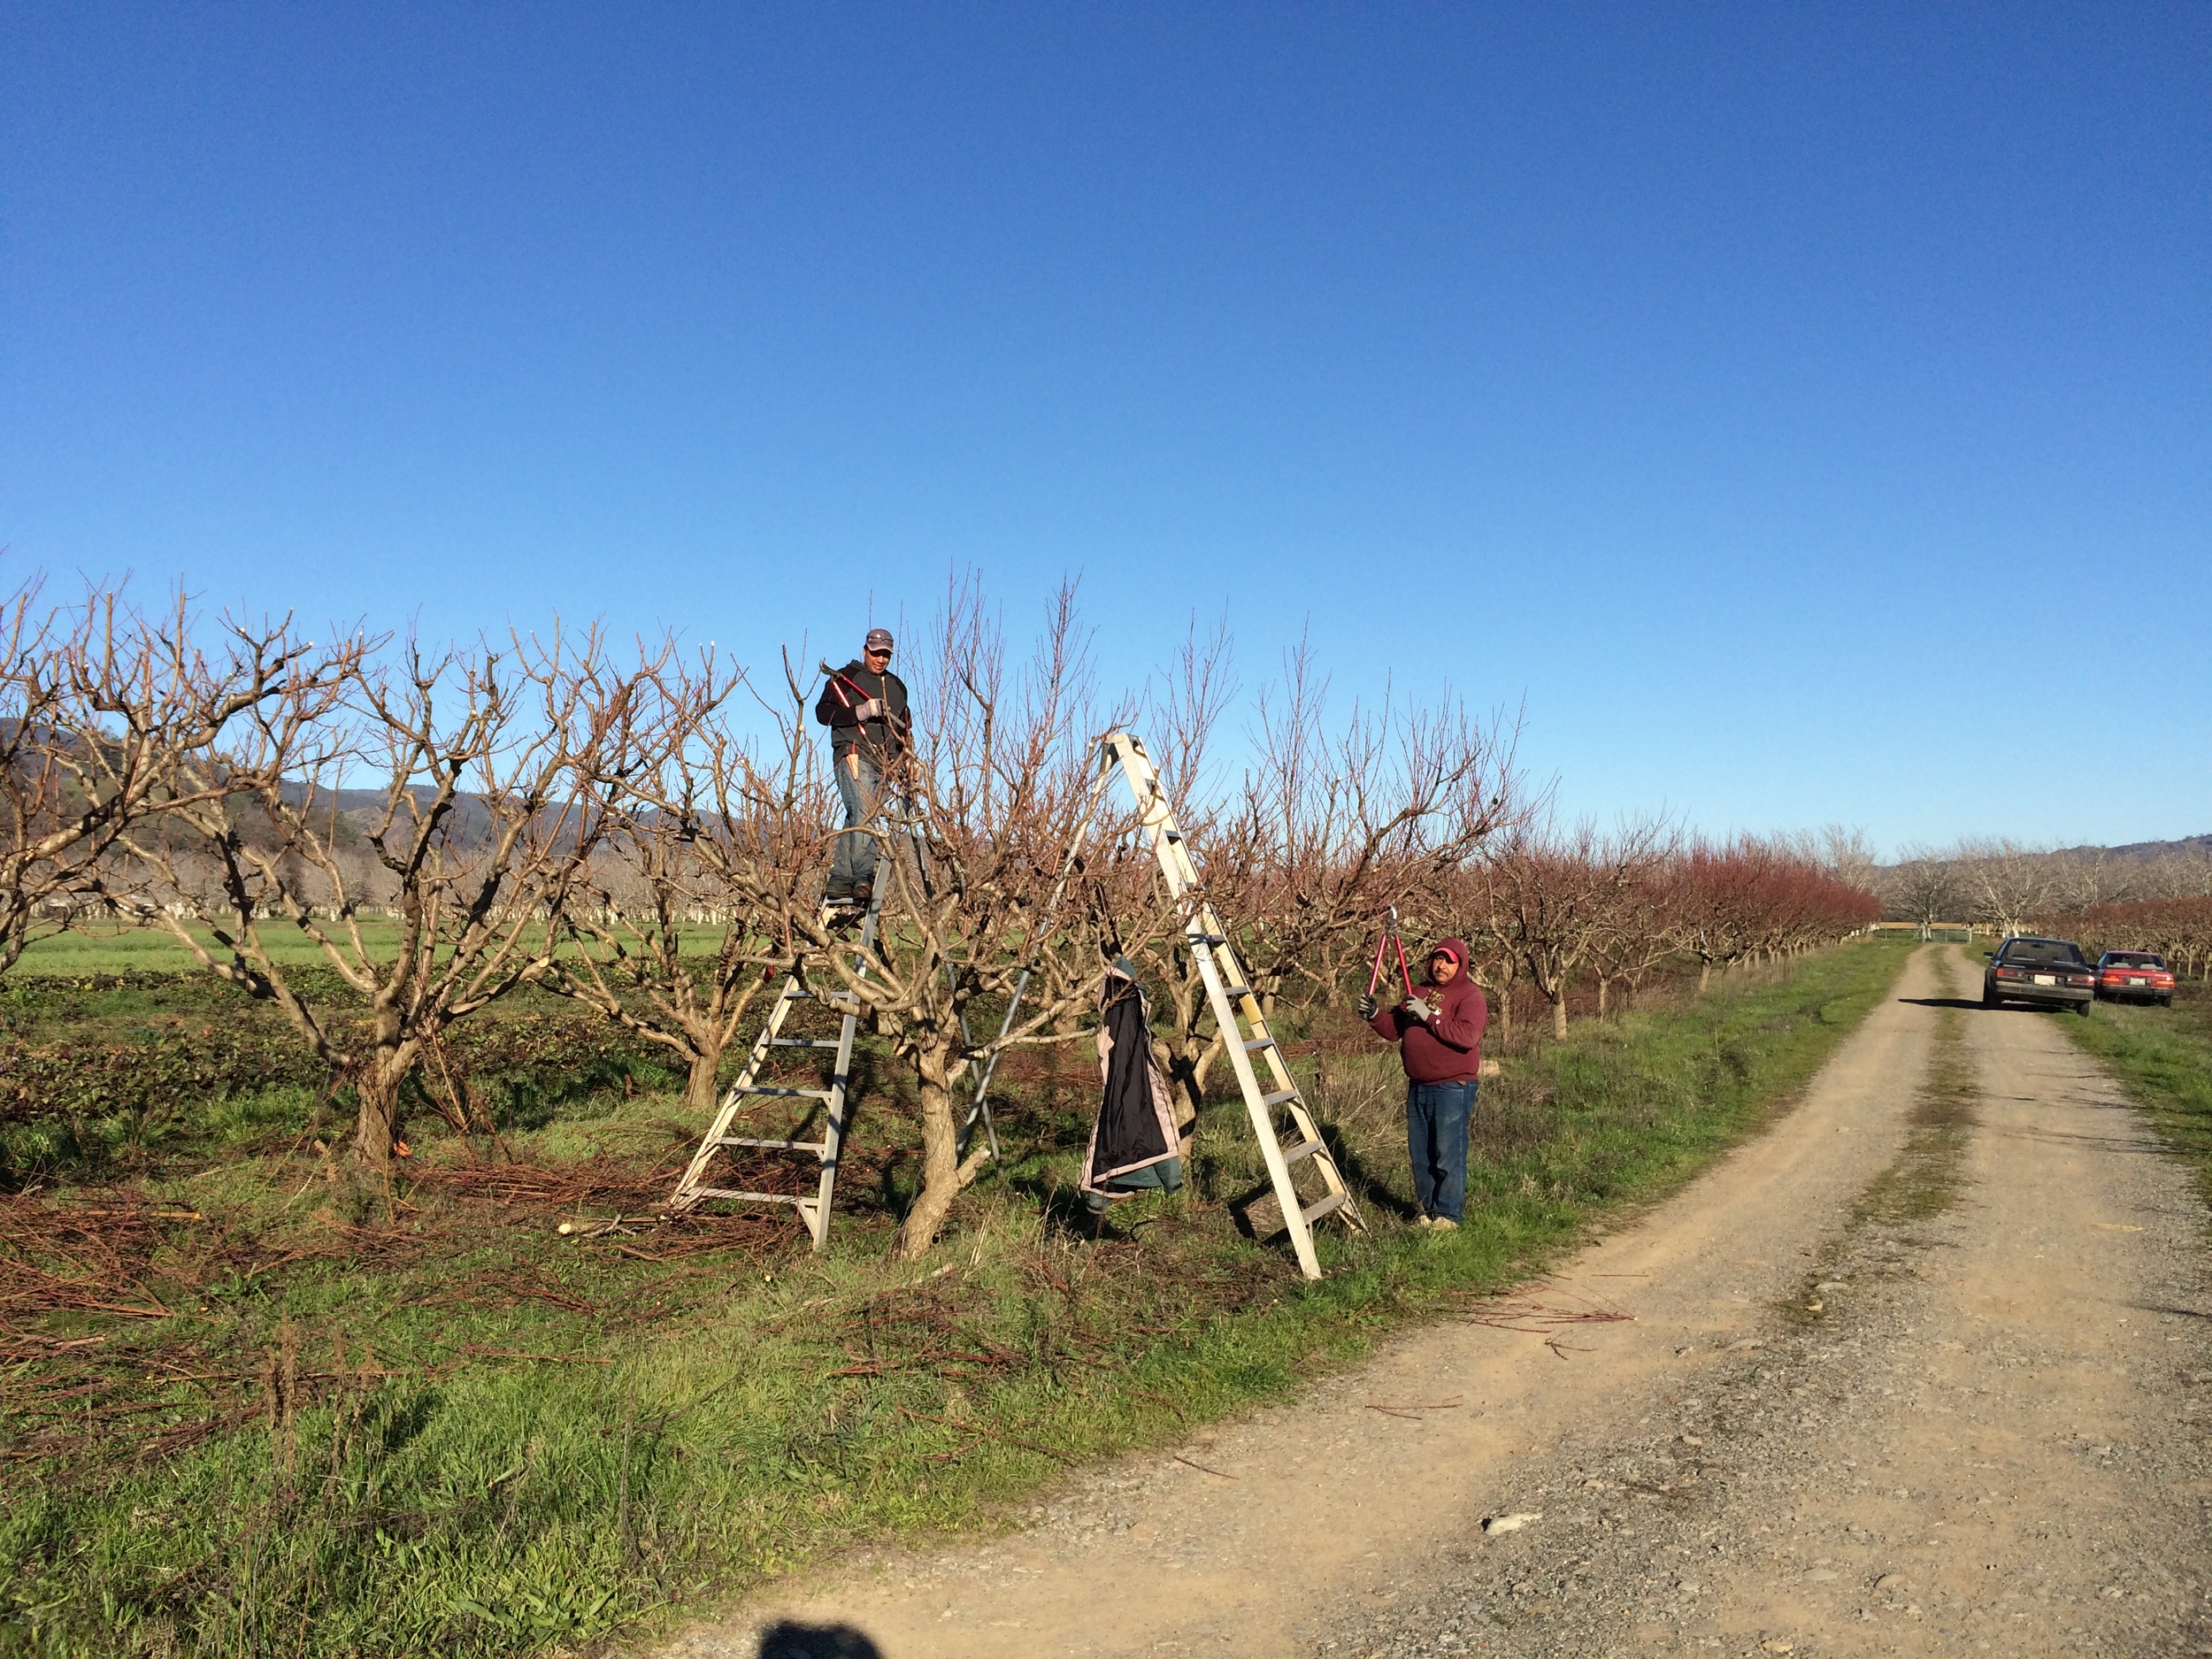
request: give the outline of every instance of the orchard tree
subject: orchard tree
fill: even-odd
[[[652,769],[680,733],[643,705],[639,694],[667,654],[618,668],[595,628],[573,640],[557,629],[549,643],[516,634],[499,649],[428,650],[411,639],[388,661],[359,639],[342,642],[281,695],[259,704],[219,755],[179,756],[174,772],[186,787],[173,807],[124,837],[160,924],[208,970],[280,1010],[301,1039],[357,1091],[353,1155],[363,1167],[382,1171],[400,1131],[403,1084],[447,1029],[547,969],[560,937],[556,923],[602,843],[622,777]],[[325,1003],[272,946],[277,935],[298,939],[366,1005],[359,1019]]]

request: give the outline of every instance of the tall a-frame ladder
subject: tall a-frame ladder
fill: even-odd
[[[792,1204],[808,1230],[816,1254],[826,1250],[837,1171],[849,1116],[849,1085],[862,1006],[847,992],[812,989],[796,972],[787,976],[739,1076],[726,1095],[665,1209],[678,1214],[710,1199]],[[714,1185],[710,1174],[718,1154],[744,1152],[813,1155],[817,1175],[814,1193],[789,1194]],[[802,1116],[795,1134],[820,1113],[820,1140],[762,1139],[731,1133],[739,1117],[752,1102],[768,1099],[818,1102]],[[806,1088],[761,1081],[776,1050],[792,1049],[835,1051],[828,1087]],[[783,1035],[789,1017],[803,1004],[818,1000],[842,1017],[837,1038]],[[869,954],[876,941],[884,892],[893,883],[886,878],[875,883],[856,949],[856,971],[864,976]]]
[[[1101,739],[1102,769],[1118,764],[1132,790],[1147,837],[1183,918],[1183,937],[1200,972],[1302,1271],[1309,1280],[1322,1277],[1312,1239],[1313,1224],[1334,1213],[1356,1233],[1365,1231],[1345,1183],[1315,1124],[1217,910],[1203,894],[1199,872],[1157,774],[1141,741],[1132,732],[1114,731]],[[1317,1175],[1321,1190],[1310,1200],[1298,1191],[1297,1177],[1307,1165]],[[1279,1110],[1289,1118],[1292,1140],[1286,1146],[1276,1125]],[[1263,1058],[1271,1088],[1262,1082],[1254,1056]]]

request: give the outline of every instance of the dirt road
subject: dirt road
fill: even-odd
[[[849,1566],[818,1598],[778,1602],[672,1643],[670,1655],[922,1659],[1073,1655],[1296,1655],[1769,1654],[2212,1655],[2206,1418],[2212,1411],[2212,1328],[2204,1212],[2187,1179],[2048,1014],[1967,1007],[1979,969],[1950,947],[1916,952],[1893,999],[1846,1042],[1795,1110],[1659,1210],[1594,1246],[1481,1322],[1424,1330],[1292,1405],[1196,1437],[1181,1456],[1133,1459],[1072,1484],[1022,1532],[987,1544],[883,1554]]]

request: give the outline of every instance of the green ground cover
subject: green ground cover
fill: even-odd
[[[897,1217],[914,1185],[909,1109],[889,1077],[867,1071],[830,1255],[809,1256],[786,1214],[649,1220],[698,1128],[640,1073],[504,1116],[504,1149],[430,1132],[389,1194],[358,1189],[322,1153],[343,1106],[307,1087],[226,1091],[100,1166],[16,1192],[0,1216],[0,1648],[42,1653],[501,1654],[591,1641],[672,1617],[856,1539],[981,1525],[1066,1468],[1280,1394],[1407,1321],[1436,1316],[1525,1274],[1598,1219],[1663,1194],[1786,1102],[1892,984],[1909,946],[1863,943],[1752,974],[1515,1053],[1479,1101],[1468,1226],[1442,1240],[1410,1231],[1395,1061],[1344,1017],[1322,1019],[1296,1046],[1372,1231],[1324,1236],[1325,1282],[1300,1281],[1282,1248],[1245,1236],[1225,1201],[1259,1173],[1240,1104],[1225,1099],[1204,1114],[1193,1192],[1118,1208],[1107,1239],[1079,1237],[1072,1192],[1096,1072],[1065,1053],[1023,1056],[1002,1097],[1006,1164],[963,1204],[940,1250],[918,1267],[889,1259]],[[91,1016],[121,1023],[143,987],[95,994]],[[25,1021],[62,1018],[35,987]]]
[[[2070,1035],[2110,1066],[2137,1101],[2149,1110],[2161,1133],[2195,1164],[2208,1197],[2212,1199],[2212,996],[2200,982],[2178,986],[2172,1008],[2100,1002],[2088,1020],[2067,1019],[2061,1022]]]

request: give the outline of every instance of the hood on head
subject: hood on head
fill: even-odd
[[[1453,957],[1462,973],[1467,972],[1471,960],[1471,952],[1463,940],[1455,936],[1449,936],[1437,941],[1432,948],[1430,954],[1447,953]]]

